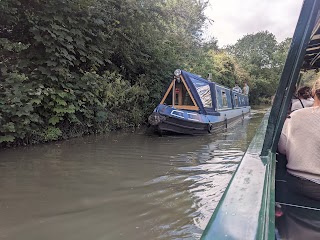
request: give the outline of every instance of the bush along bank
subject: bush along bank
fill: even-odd
[[[2,0],[0,6],[0,146],[9,146],[45,142],[93,133],[99,133],[120,128],[140,125],[156,104],[171,72],[178,66],[185,66],[183,61],[191,48],[195,50],[200,42],[200,32],[205,21],[204,12],[206,3],[190,0],[182,0],[167,2],[160,0],[146,2],[127,0],[122,1],[114,0]]]
[[[93,72],[88,72],[78,79],[70,79],[62,83],[50,84],[37,84],[29,79],[24,74],[12,73],[8,75],[5,82],[1,83],[0,97],[5,100],[0,104],[1,112],[0,119],[1,123],[0,128],[1,135],[0,140],[2,146],[9,146],[35,143],[63,139],[80,136],[86,134],[101,133],[116,129],[134,126],[138,126],[146,117],[149,98],[149,92],[142,77],[132,86],[118,74],[107,72],[100,76]]]

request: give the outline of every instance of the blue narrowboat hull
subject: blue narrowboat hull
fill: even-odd
[[[168,132],[174,133],[195,135],[202,134],[206,134],[214,132],[221,129],[227,128],[228,124],[235,121],[243,119],[250,111],[250,106],[247,106],[235,109],[226,110],[219,112],[215,112],[214,115],[208,115],[202,114],[192,111],[177,109],[166,105],[160,104],[149,117],[149,121],[150,125],[154,128],[154,130],[161,134]]]

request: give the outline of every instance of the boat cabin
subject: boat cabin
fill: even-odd
[[[248,96],[244,95],[213,82],[204,79],[197,75],[178,69],[174,73],[174,77],[170,84],[161,101],[152,114],[148,118],[149,123],[157,133],[168,132],[187,134],[203,134],[212,132],[228,126],[228,122],[232,122],[238,119],[243,119],[250,111]]]
[[[170,84],[165,94],[160,103],[178,109],[196,111],[202,114],[213,115],[220,111],[229,110],[241,107],[249,106],[248,96],[239,93],[213,82],[204,79],[194,74],[179,69],[175,71],[176,75]]]

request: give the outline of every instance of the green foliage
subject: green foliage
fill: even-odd
[[[302,76],[300,84],[302,86],[308,86],[313,87],[314,83],[320,76],[320,75],[318,71],[307,71],[302,74]]]
[[[7,135],[9,134],[2,136],[0,136],[0,143],[7,142],[13,142],[15,139],[15,137],[11,135]]]
[[[285,39],[282,43],[277,43],[274,35],[267,31],[263,31],[253,34],[249,34],[238,40],[236,44],[227,48],[227,51],[236,58],[240,65],[246,73],[243,75],[245,80],[248,81],[250,88],[250,102],[254,104],[260,103],[262,99],[270,98],[275,93],[281,73],[291,41],[291,39]]]
[[[274,35],[267,31],[263,31],[255,34],[250,34],[246,35],[239,40],[237,42],[234,46],[230,47],[230,52],[235,55],[238,59],[242,61],[248,69],[253,71],[256,69],[250,69],[250,67],[255,67],[261,69],[269,67],[273,64],[273,58],[272,56],[275,51],[277,46],[277,42]]]
[[[38,114],[33,110],[37,104],[34,100],[38,97],[36,92],[37,90],[35,84],[30,81],[26,75],[14,72],[7,75],[5,81],[1,80],[0,83],[0,99],[2,99],[0,103],[0,125],[1,141],[6,141],[10,142],[17,138],[22,138],[26,136],[29,132],[36,128],[37,125],[42,123],[41,119],[40,119]]]
[[[62,135],[62,131],[58,128],[50,126],[47,128],[45,128],[43,133],[42,134],[45,142],[46,141],[58,140],[61,135]]]
[[[278,46],[272,34],[265,32],[247,36],[232,48],[231,55],[217,47],[217,40],[214,38],[204,44],[202,34],[206,20],[204,13],[208,1],[186,0],[152,1],[130,0],[31,0],[27,1],[17,0],[2,0],[0,6],[0,145],[24,144],[57,140],[131,126],[139,126],[158,103],[174,69],[179,68],[186,69],[205,77],[212,72],[214,81],[232,87],[235,81],[242,82],[249,79],[252,89],[256,89],[257,97],[266,97],[274,90],[270,78],[277,79],[289,40]],[[267,89],[267,95],[261,92],[261,88]]]
[[[190,65],[189,72],[196,72],[205,78],[207,77],[208,73],[212,73],[212,81],[216,82],[229,87],[233,87],[235,82],[238,78],[236,71],[237,64],[233,57],[229,55],[224,51],[218,50],[209,50],[199,55],[199,57]]]
[[[193,0],[155,1],[126,0],[122,1],[110,0],[34,0],[27,1],[17,0],[2,0],[0,6],[0,75],[0,97],[4,100],[0,102],[0,137],[2,143],[9,143],[13,141],[18,144],[61,139],[84,134],[101,132],[111,129],[139,125],[159,100],[164,87],[173,69],[182,65],[189,48],[200,42],[202,27],[205,20],[204,11],[206,3]]]

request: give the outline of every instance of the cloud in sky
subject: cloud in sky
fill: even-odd
[[[206,11],[207,16],[215,22],[209,25],[205,35],[208,36],[215,36],[218,40],[218,45],[221,47],[230,44],[234,44],[239,39],[246,34],[257,33],[255,32],[267,30],[275,35],[278,41],[282,41],[287,37],[292,37],[299,15],[303,0],[209,0],[210,4]]]

